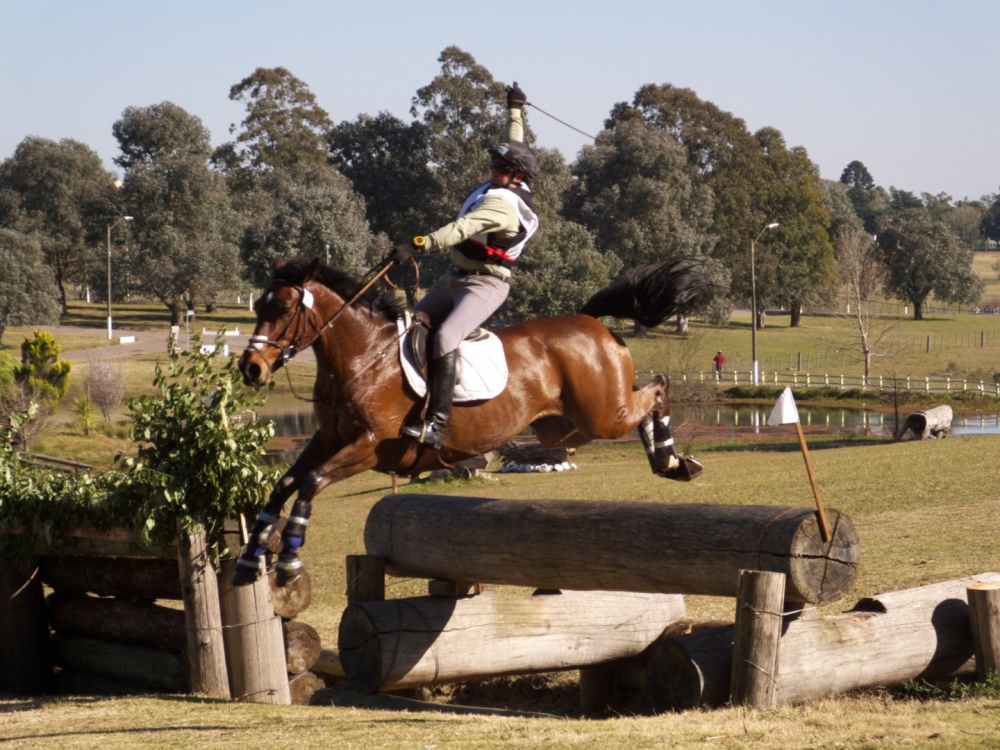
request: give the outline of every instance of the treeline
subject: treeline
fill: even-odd
[[[108,244],[113,244],[111,292],[116,300],[130,293],[161,301],[178,324],[187,308],[218,303],[222,294],[247,293],[268,283],[273,258],[315,255],[348,272],[361,273],[379,261],[391,244],[431,231],[451,220],[466,195],[485,179],[486,149],[503,138],[505,87],[463,50],[451,46],[441,53],[441,73],[414,94],[408,122],[384,112],[334,124],[304,82],[283,68],[260,69],[231,88],[229,98],[245,104],[245,119],[230,129],[234,140],[214,149],[202,120],[170,102],[126,109],[112,128],[121,152],[113,161],[123,171],[120,182],[85,143],[28,136],[0,166],[0,334],[7,325],[53,322],[65,311],[69,284],[87,285],[99,300],[107,294]],[[528,123],[526,138],[538,155],[539,171],[532,185],[542,225],[516,269],[512,295],[501,314],[514,319],[575,312],[584,300],[627,267],[678,254],[699,256],[723,293],[703,315],[717,324],[727,321],[733,305],[751,298],[750,247],[754,239],[758,311],[781,306],[793,310],[793,326],[802,308],[830,301],[839,288],[836,239],[849,232],[877,235],[881,262],[900,267],[893,291],[918,306],[931,293],[946,301],[974,301],[981,290],[972,274],[968,240],[978,234],[1000,238],[1000,195],[971,201],[879,188],[861,162],[851,162],[839,183],[825,182],[803,146],[788,147],[780,131],[769,126],[751,134],[743,121],[686,89],[650,84],[612,107],[598,139],[568,164],[560,152],[538,145]],[[447,261],[444,255],[422,259],[421,280],[435,279]],[[921,265],[932,283],[914,283],[912,265]],[[395,272],[404,288],[413,284],[411,268]]]

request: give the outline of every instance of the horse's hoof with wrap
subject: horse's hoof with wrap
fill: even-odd
[[[679,456],[679,464],[664,471],[655,472],[662,477],[678,481],[688,482],[700,475],[704,469],[703,465],[692,457],[684,456]]]
[[[254,584],[265,572],[265,562],[263,557],[253,558],[239,557],[231,582],[236,587]]]
[[[283,553],[279,555],[278,561],[275,567],[276,571],[276,586],[283,587],[293,582],[300,577],[304,570],[304,566],[301,560],[297,554]]]

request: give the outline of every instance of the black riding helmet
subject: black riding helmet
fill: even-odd
[[[523,172],[529,182],[534,177],[537,167],[537,160],[530,147],[520,141],[509,141],[487,150],[490,156],[508,163],[517,170]]]

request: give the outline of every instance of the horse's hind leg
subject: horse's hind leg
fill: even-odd
[[[692,457],[682,455],[677,452],[670,428],[669,399],[664,398],[651,409],[643,418],[638,427],[638,432],[652,470],[655,475],[680,481],[690,481],[702,472],[703,466]],[[669,389],[669,380],[663,374],[658,378],[664,378]]]

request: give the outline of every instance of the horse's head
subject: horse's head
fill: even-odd
[[[253,334],[238,363],[245,384],[258,387],[269,383],[272,373],[284,365],[296,354],[311,345],[319,334],[323,323],[315,307],[316,303],[314,295],[306,286],[314,277],[319,262],[317,258],[311,262],[302,275],[292,279],[278,278],[277,273],[254,306],[257,317],[257,323]],[[276,259],[274,267],[276,273],[281,266],[281,261]]]

